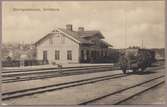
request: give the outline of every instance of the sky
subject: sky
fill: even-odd
[[[5,43],[33,43],[37,41],[53,30],[57,27],[64,28],[66,24],[72,24],[75,31],[79,27],[83,27],[87,30],[100,30],[105,38],[104,40],[111,44],[115,48],[125,48],[131,46],[142,46],[146,48],[165,48],[165,38],[164,31],[165,27],[164,22],[164,16],[165,18],[164,11],[165,7],[164,5],[164,1],[69,1],[57,1],[51,2],[47,1],[43,2],[25,2],[17,1],[13,2],[9,1],[4,1],[2,5],[2,41]]]

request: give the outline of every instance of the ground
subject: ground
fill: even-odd
[[[135,74],[124,77],[113,79],[106,80],[88,84],[67,88],[64,89],[51,91],[39,94],[36,94],[28,96],[12,99],[3,101],[3,104],[12,105],[76,105],[89,100],[99,97],[129,86],[140,83],[141,82],[152,78],[164,74],[165,69],[164,68],[162,69],[155,69],[157,70],[148,69],[147,68],[148,72],[141,74]],[[121,73],[123,72],[120,70],[116,70],[114,71],[102,72],[98,73],[86,74],[71,76],[64,77],[60,77],[44,79],[27,81],[13,83],[5,84],[2,85],[3,92],[8,91],[16,90],[20,89],[29,88],[51,84],[55,84],[65,82],[73,81],[100,76],[111,75]],[[165,102],[165,90],[164,85],[160,85],[160,86],[142,94],[134,98],[123,103],[124,104],[164,104]],[[112,104],[111,100],[107,98],[107,102],[108,104]],[[105,101],[101,103],[103,104],[104,103]]]
[[[125,105],[128,104],[165,104],[165,94],[166,96],[165,91],[166,91],[165,87],[165,84],[163,84],[155,88],[145,92],[135,97],[130,100],[126,101],[127,102],[121,103],[124,105],[125,103]]]

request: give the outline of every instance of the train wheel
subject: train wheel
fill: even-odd
[[[143,67],[141,68],[141,72],[142,72],[147,68]]]
[[[133,73],[137,72],[137,69],[133,69]]]

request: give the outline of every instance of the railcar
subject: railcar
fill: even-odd
[[[151,66],[154,61],[155,63],[155,52],[153,50],[147,49],[126,49],[123,53],[121,53],[120,59],[119,61],[121,70],[124,72],[122,73],[126,73],[127,70],[132,70],[133,72],[144,71],[147,67]]]

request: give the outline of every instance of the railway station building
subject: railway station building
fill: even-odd
[[[69,24],[65,26],[67,27],[65,28],[56,28],[45,36],[39,40],[35,43],[36,51],[36,56],[37,60],[47,60],[50,64],[53,63],[92,63],[103,62],[105,58],[109,55],[112,46],[108,43],[103,40],[105,38],[104,37],[100,31],[96,30],[85,30],[84,27],[79,27],[78,30],[73,30],[73,26],[70,24]]]

